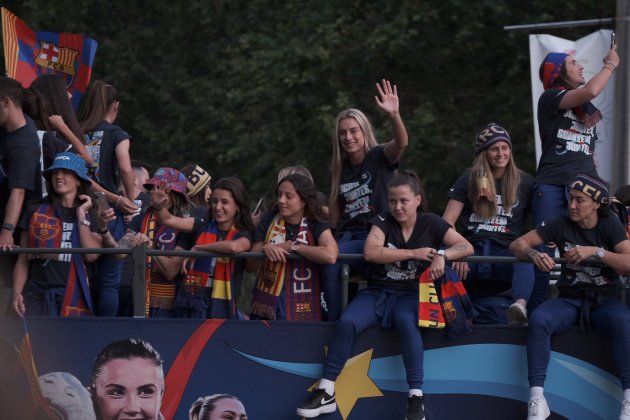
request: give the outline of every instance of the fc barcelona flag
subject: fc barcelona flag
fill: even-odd
[[[76,110],[81,97],[89,83],[91,75],[91,69],[98,43],[93,39],[77,34],[42,32],[36,32],[27,27],[25,23],[7,9],[2,7],[2,23],[5,63],[7,75],[21,82],[23,86],[28,87],[35,78],[42,74],[53,73],[64,77],[68,90],[72,95],[72,104]]]

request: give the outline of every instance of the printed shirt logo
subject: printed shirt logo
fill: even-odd
[[[507,227],[508,222],[513,216],[512,211],[506,211],[502,205],[502,198],[500,194],[496,194],[497,210],[497,216],[489,218],[482,218],[475,213],[471,213],[469,220],[470,225],[468,226],[468,230],[476,232],[483,231],[505,233],[509,233],[510,231]],[[516,208],[519,204],[518,197],[516,201],[511,208]],[[479,224],[476,226],[472,224]]]
[[[75,75],[75,66],[76,60],[80,52],[67,47],[59,47],[51,43],[40,40],[40,48],[38,56],[34,60],[39,66],[44,67],[73,76]]]
[[[386,275],[387,279],[395,281],[403,281],[414,280],[418,277],[416,273],[418,268],[422,265],[420,261],[406,260],[408,261],[402,261],[391,263],[385,264]],[[386,246],[390,249],[399,249],[392,244],[388,242]]]
[[[346,204],[345,205],[344,213],[347,218],[351,219],[360,214],[369,213],[370,211],[369,205],[370,197],[373,191],[370,186],[372,179],[370,172],[366,172],[361,175],[361,181],[356,181],[340,184],[340,192],[342,195]]]
[[[578,119],[574,112],[569,109],[564,114],[565,117],[571,119],[571,127],[567,129],[559,129],[558,131],[555,149],[557,155],[561,155],[566,153],[567,151],[584,153],[586,155],[592,155],[593,151],[591,144],[594,134],[595,127],[588,128],[582,123]]]
[[[568,272],[564,273],[567,281],[565,284],[569,286],[573,286],[579,283],[584,284],[590,284],[598,286],[608,285],[609,283],[603,272],[603,267],[588,265],[573,264],[567,263],[565,266]],[[565,252],[578,246],[571,243],[565,243],[564,251]]]

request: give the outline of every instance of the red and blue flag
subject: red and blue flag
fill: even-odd
[[[5,63],[7,76],[18,80],[23,86],[28,87],[35,78],[43,74],[53,73],[61,76],[65,79],[68,90],[72,96],[71,100],[75,110],[90,81],[92,65],[98,44],[94,39],[78,34],[43,32],[37,32],[30,29],[24,22],[3,6],[2,11],[2,23]]]

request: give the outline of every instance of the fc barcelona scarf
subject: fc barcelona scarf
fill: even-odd
[[[187,263],[188,267],[184,282],[184,288],[188,293],[203,295],[204,289],[212,288],[210,306],[208,313],[209,317],[215,319],[231,319],[236,318],[236,306],[233,299],[232,280],[236,264],[234,259],[223,257],[203,257],[199,258],[191,258]],[[237,233],[236,225],[232,225],[224,239],[219,236],[218,224],[212,220],[197,239],[194,245],[201,245],[214,243],[224,240],[232,240]]]
[[[175,294],[175,284],[163,278],[158,269],[157,263],[153,261],[152,256],[147,256],[147,267],[145,281],[146,288],[145,313],[148,317],[150,307],[165,309],[169,310],[172,309],[173,301]],[[150,240],[149,249],[170,250],[174,250],[177,236],[177,230],[159,225],[157,217],[151,208],[146,213],[142,221],[141,228],[141,233],[145,234]]]
[[[456,339],[473,331],[468,324],[469,320],[473,319],[476,315],[471,302],[463,285],[454,270],[447,266],[443,275],[435,284],[428,268],[419,276],[419,298],[418,321],[419,327],[434,328],[445,328],[445,335],[447,339]]]
[[[83,259],[82,254],[72,254],[60,313],[61,317],[78,317],[92,315],[93,311],[86,270]],[[43,203],[36,210],[31,217],[29,224],[28,246],[32,248],[61,248],[63,232],[63,221],[58,212],[48,203]],[[81,248],[78,223],[74,223],[70,237],[73,248]],[[29,256],[30,259],[58,259],[60,254],[38,254]]]
[[[305,258],[287,260],[286,263],[265,260],[260,271],[253,297],[251,313],[266,319],[275,320],[277,303],[283,290],[287,321],[321,321],[320,277],[318,264]],[[286,241],[286,229],[284,219],[277,214],[271,223],[266,235],[265,243],[282,243]],[[308,225],[307,219],[303,218],[294,241],[307,245],[316,245],[317,241]]]

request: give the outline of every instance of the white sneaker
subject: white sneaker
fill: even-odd
[[[628,400],[623,400],[622,403],[621,411],[619,419],[622,420],[630,420],[630,401]]]
[[[533,398],[530,398],[528,405],[528,415],[527,420],[543,420],[550,416],[550,411],[546,401],[544,397],[537,397]]]
[[[528,321],[527,316],[527,310],[525,306],[515,301],[507,310],[507,318],[509,326],[521,326],[526,325]]]

